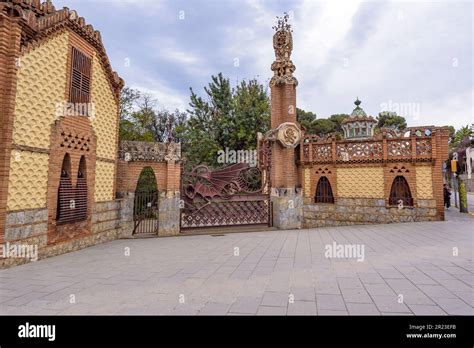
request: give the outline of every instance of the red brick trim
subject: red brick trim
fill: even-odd
[[[12,147],[12,138],[14,118],[14,113],[17,82],[17,70],[18,72],[17,60],[20,56],[21,32],[21,27],[17,18],[12,18],[0,12],[0,89],[2,92],[0,95],[0,244],[4,241],[9,181],[10,163],[10,159]]]
[[[49,162],[48,187],[47,199],[48,217],[48,244],[53,244],[58,243],[78,237],[87,235],[91,233],[92,223],[92,216],[94,204],[95,177],[96,167],[96,147],[97,139],[92,127],[90,120],[87,116],[67,116],[61,118],[52,125],[51,136],[51,146]],[[60,225],[56,224],[57,199],[60,174],[63,160],[66,154],[69,154],[71,161],[71,174],[72,184],[75,188],[77,181],[77,173],[79,166],[81,157],[84,156],[86,160],[86,174],[88,187],[87,208],[87,220],[75,223]],[[64,146],[64,140],[70,133],[72,137],[88,139],[88,145],[89,151],[82,150],[79,148]]]

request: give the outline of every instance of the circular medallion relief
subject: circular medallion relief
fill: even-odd
[[[277,137],[280,142],[284,147],[289,148],[295,148],[299,144],[301,137],[301,131],[295,123],[287,122],[280,125],[277,129]]]

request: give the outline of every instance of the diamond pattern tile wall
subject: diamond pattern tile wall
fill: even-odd
[[[417,194],[417,198],[422,199],[432,199],[433,197],[432,168],[429,166],[416,166],[416,176]]]
[[[114,163],[110,163],[101,161],[97,161],[96,164],[95,194],[95,201],[98,202],[109,201],[114,199],[114,175],[115,167]]]
[[[67,60],[68,52],[68,33],[63,33],[51,38],[46,42],[26,53],[21,57],[19,63],[17,90],[15,109],[15,117],[13,133],[13,142],[17,144],[49,149],[51,125],[58,116],[57,110],[59,106],[63,106],[65,101]]]
[[[358,198],[384,198],[384,175],[382,167],[358,167],[354,168],[337,168],[337,192],[339,197]]]
[[[106,73],[101,64],[98,57],[94,55],[93,64],[92,93],[92,99],[95,109],[95,116],[92,120],[92,125],[97,137],[97,156],[109,159],[115,159],[117,152],[117,138],[118,116],[118,107],[113,94],[112,89],[108,81]]]
[[[45,154],[14,150],[11,155],[10,164],[11,170],[9,180],[9,191],[7,203],[7,211],[19,210],[41,208],[46,208],[48,175],[48,165],[49,155]]]

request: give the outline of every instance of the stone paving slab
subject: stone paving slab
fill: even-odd
[[[33,314],[53,314],[195,315],[473,315],[473,217],[464,216],[456,221],[456,213],[450,212],[451,221],[402,224],[338,227],[287,231],[266,231],[228,234],[219,238],[203,235],[150,239],[119,240],[95,246],[79,251],[0,271],[0,314],[10,315]],[[366,248],[363,262],[351,257],[325,258],[325,246],[335,243],[343,246],[362,245]],[[124,249],[130,247],[130,256],[125,256]],[[235,247],[239,247],[239,256],[234,255]]]

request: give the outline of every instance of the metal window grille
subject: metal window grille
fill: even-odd
[[[61,174],[58,192],[57,205],[57,215],[56,219],[58,224],[63,224],[81,221],[87,220],[87,181],[81,168],[78,173],[76,188],[73,187],[70,175],[66,169],[62,169]]]
[[[321,177],[317,185],[315,201],[317,203],[334,203],[334,198],[331,186],[329,180],[325,177]]]
[[[413,206],[413,200],[409,186],[407,180],[402,176],[397,176],[393,181],[390,193],[389,202],[390,205],[398,205],[402,200],[404,206]]]

